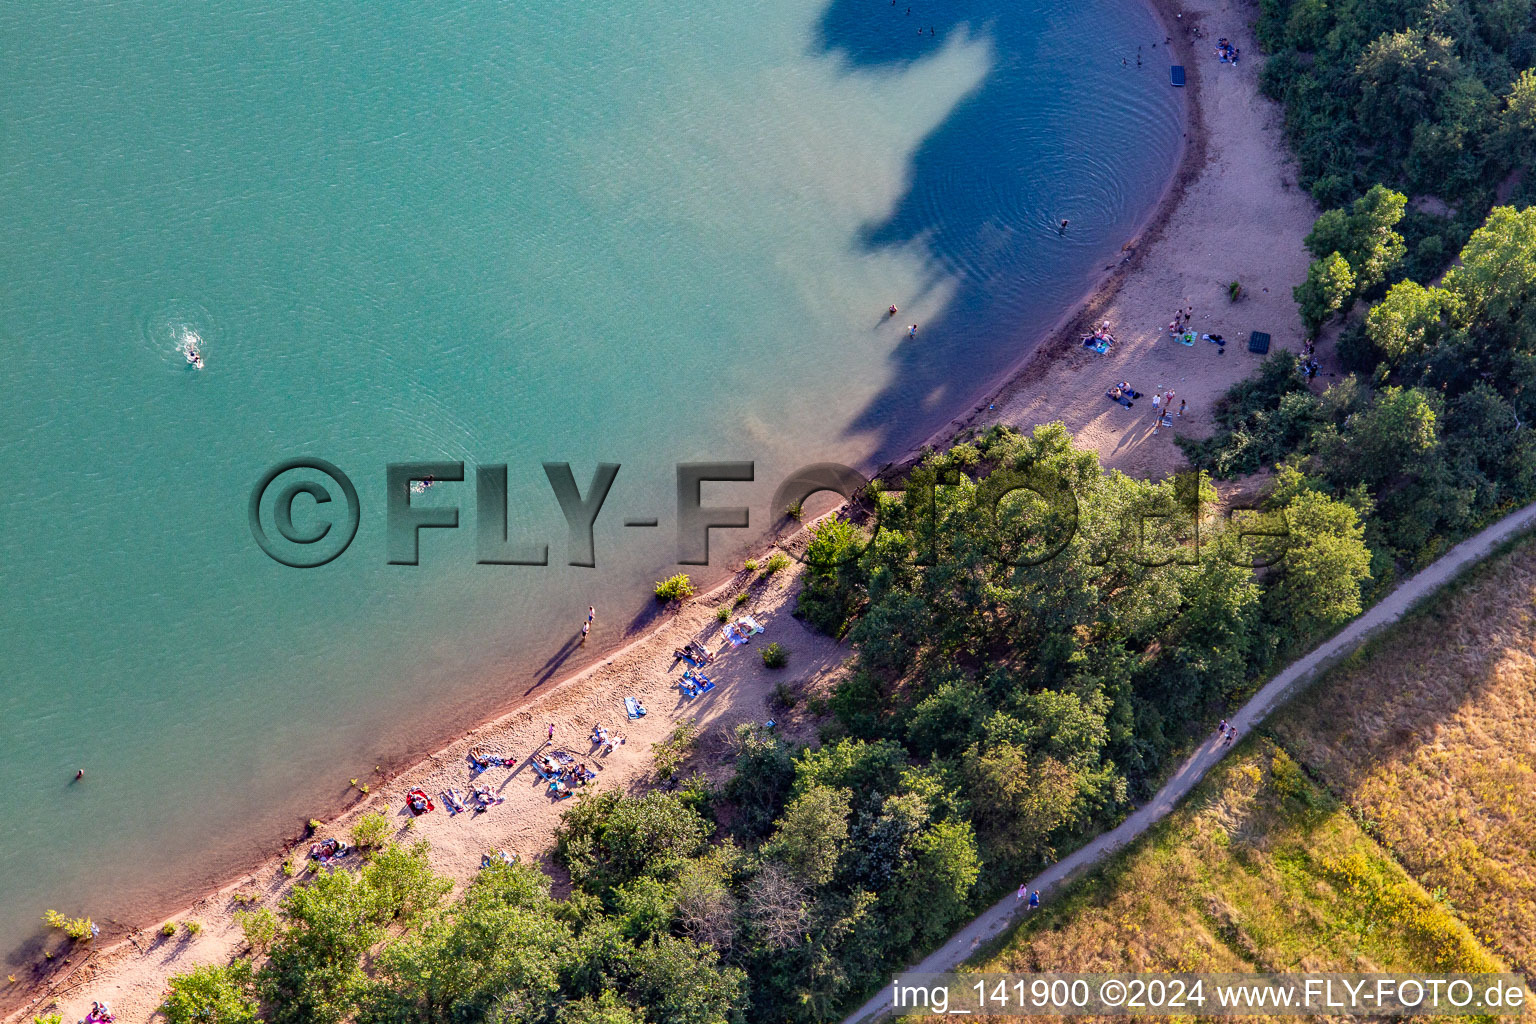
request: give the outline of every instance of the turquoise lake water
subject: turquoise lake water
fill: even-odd
[[[7,5],[0,16],[10,58],[0,68],[0,375],[0,545],[0,786],[11,807],[0,835],[0,949],[21,964],[47,906],[108,921],[170,906],[339,803],[350,779],[421,749],[580,666],[567,644],[590,602],[599,603],[598,648],[645,621],[648,582],[676,570],[674,465],[681,460],[754,459],[755,483],[706,485],[706,504],[750,505],[762,523],[778,480],[796,465],[829,460],[867,465],[927,436],[1017,359],[1118,250],[1169,179],[1183,129],[1154,18],[1131,0],[898,0],[786,0],[770,5],[526,2],[517,4],[273,3],[198,5],[128,1]],[[461,508],[461,529],[425,533],[418,567],[387,565],[383,468],[388,461],[508,463],[512,536],[550,544],[550,567],[475,565],[473,482],[441,484],[415,502]],[[322,569],[290,569],[264,556],[251,538],[246,502],[264,470],[297,455],[329,459],[356,481],[362,520],[352,547]],[[599,461],[623,465],[596,526],[596,569],[567,566],[564,522],[539,464],[568,460],[583,491]],[[711,550],[718,567],[744,542],[717,530]],[[300,498],[294,520],[306,530],[325,512]],[[195,335],[206,365],[193,370],[178,348]],[[656,516],[658,530],[624,529],[628,516]]]

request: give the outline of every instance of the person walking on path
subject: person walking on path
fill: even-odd
[[[1018,890],[1017,897],[1017,901],[1023,901],[1027,894],[1027,883],[1025,884],[1021,884]]]
[[[1029,895],[1028,902],[1028,906],[1031,911],[1039,909],[1041,904],[1039,890],[1032,890]]]
[[[1219,735],[1224,738],[1226,735],[1229,725],[1226,719],[1222,719],[1219,724]]]

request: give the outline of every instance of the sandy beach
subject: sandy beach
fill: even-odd
[[[1203,436],[1212,429],[1211,404],[1232,383],[1253,372],[1261,358],[1248,352],[1249,331],[1268,332],[1274,349],[1298,349],[1303,336],[1290,289],[1304,278],[1308,259],[1301,242],[1318,211],[1299,188],[1281,133],[1281,111],[1258,93],[1259,51],[1251,32],[1252,5],[1215,0],[1159,1],[1176,61],[1187,67],[1190,115],[1184,157],[1161,203],[1080,305],[1071,310],[1010,376],[950,423],[936,441],[998,422],[1024,429],[1059,419],[1110,466],[1137,477],[1160,477],[1184,464],[1175,435]],[[549,797],[527,758],[553,745],[597,770],[592,787],[633,792],[654,783],[650,750],[687,719],[696,720],[701,741],[689,767],[720,775],[730,771],[730,736],[737,723],[776,720],[780,729],[811,739],[804,698],[833,686],[852,651],[811,631],[790,615],[798,576],[789,570],[767,577],[742,571],[588,668],[395,775],[365,780],[372,791],[316,834],[342,836],[363,813],[383,811],[405,837],[430,840],[434,868],[463,884],[476,874],[482,854],[500,848],[532,860],[544,855],[563,807]],[[199,922],[200,932],[161,936],[162,921],[149,922],[116,944],[74,946],[18,975],[0,994],[15,1021],[57,1007],[67,1021],[82,1017],[92,1000],[107,1000],[123,1022],[148,1021],[161,1002],[167,979],[198,964],[225,961],[244,945],[234,911],[258,905],[275,907],[301,876],[308,838],[291,851],[301,872],[290,878],[277,856],[166,920]],[[673,651],[690,637],[723,643],[715,612],[723,603],[760,620],[767,630],[747,646],[725,650],[708,670],[717,689],[691,702],[679,695]],[[487,783],[503,801],[484,813],[447,814],[441,792]],[[1165,329],[1176,311],[1191,307],[1191,329],[1226,337],[1225,351],[1203,340],[1185,348]],[[1169,389],[1188,404],[1183,416],[1155,434],[1150,396]],[[492,768],[472,781],[466,755],[473,746],[516,761],[516,768]],[[1081,347],[1077,339],[1106,319],[1118,343],[1102,357]],[[404,809],[404,793],[419,786],[437,802],[438,810],[413,820]],[[1147,395],[1130,410],[1108,400],[1103,392],[1122,379]],[[627,741],[606,758],[595,753],[588,738],[598,724]],[[789,667],[775,672],[764,667],[759,649],[772,640],[791,650]],[[1219,37],[1232,39],[1245,55],[1237,67],[1219,63],[1212,52]],[[635,722],[625,719],[622,697],[640,697],[650,713]],[[1243,289],[1235,302],[1227,291],[1234,279]],[[1154,60],[1167,60],[1167,46],[1152,51]],[[792,704],[776,698],[786,687]]]

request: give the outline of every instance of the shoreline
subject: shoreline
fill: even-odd
[[[1199,25],[1201,13],[1176,9],[1172,0],[1145,0],[1189,75],[1184,110],[1184,136],[1175,166],[1159,196],[1136,227],[1119,262],[1094,275],[1079,299],[1068,307],[1009,368],[985,384],[979,400],[966,402],[946,424],[892,463],[866,466],[874,477],[911,464],[934,443],[960,439],[983,422],[1004,419],[1002,412],[989,416],[989,405],[1003,406],[1052,373],[1075,346],[1075,332],[1082,322],[1099,319],[1166,236],[1193,185],[1200,180],[1214,159],[1208,145],[1204,100],[1205,83],[1189,28]],[[525,730],[544,709],[558,707],[610,668],[640,657],[650,648],[680,645],[684,634],[712,630],[712,601],[756,586],[744,571],[724,569],[721,578],[678,609],[662,611],[657,620],[643,624],[585,664],[536,691],[487,713],[472,725],[454,732],[445,743],[423,743],[420,754],[405,754],[378,776],[372,797],[361,797],[328,817],[320,834],[329,834],[364,812],[389,808],[403,780],[431,775],[452,765],[462,772],[464,763],[451,755],[490,732]],[[149,950],[162,945],[143,930],[154,923],[146,922],[102,948],[77,950],[67,970],[0,994],[0,1010],[8,1020],[34,1011],[119,965],[131,950],[148,952],[136,939],[150,938]],[[234,871],[191,903],[194,910],[247,885],[306,840],[298,835],[284,838],[280,853]],[[793,591],[793,570],[773,585],[784,591]],[[747,550],[756,550],[772,538],[770,529]],[[174,965],[170,973],[193,966],[190,961]],[[783,616],[776,616],[771,624],[781,631]],[[71,980],[88,966],[84,980]],[[648,760],[648,749],[638,759]]]

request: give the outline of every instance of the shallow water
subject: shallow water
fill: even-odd
[[[537,2],[512,5],[268,4],[196,8],[160,2],[8,6],[0,17],[13,59],[0,68],[0,194],[7,240],[0,248],[1,462],[8,485],[0,496],[0,786],[12,806],[0,840],[0,949],[18,949],[48,906],[107,920],[185,896],[337,802],[356,778],[577,668],[567,640],[596,600],[598,647],[644,618],[646,583],[676,570],[675,462],[754,459],[754,483],[705,485],[705,504],[749,504],[761,524],[777,482],[794,466],[828,459],[866,465],[924,437],[1014,361],[1117,252],[1171,173],[1181,128],[1154,20],[1135,0],[876,2],[683,5]],[[362,518],[352,547],[319,569],[289,569],[260,553],[247,522],[249,492],[268,467],[298,455],[330,460],[356,481]],[[420,566],[387,565],[384,465],[403,460],[463,460],[469,481],[439,484],[414,503],[460,507],[460,529],[423,532]],[[550,567],[476,565],[474,466],[508,463],[511,537],[550,544]],[[567,566],[566,529],[540,463],[567,460],[584,492],[597,462],[623,465],[595,529],[597,568]],[[299,499],[295,527],[314,528],[330,511]],[[740,534],[714,532],[715,565],[741,546]],[[181,351],[193,336],[206,366],[192,369]],[[658,530],[625,529],[629,517],[656,516]]]

